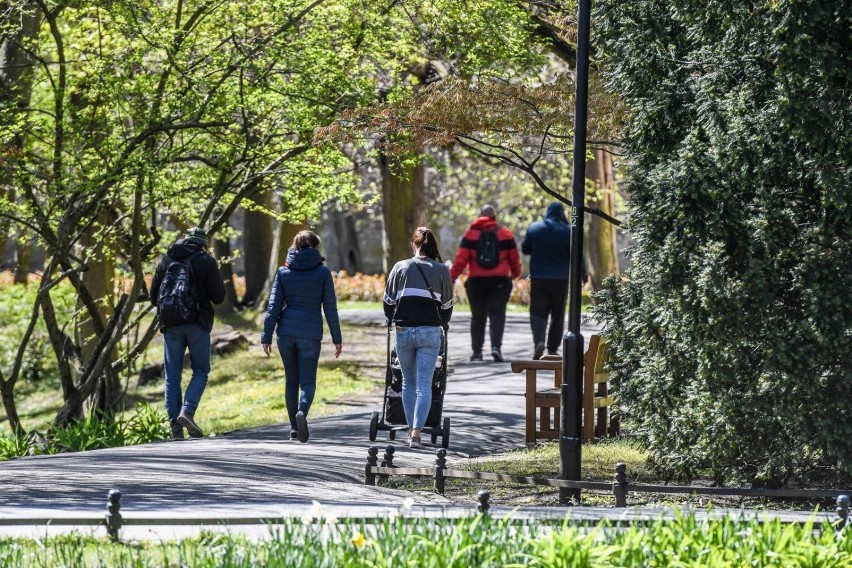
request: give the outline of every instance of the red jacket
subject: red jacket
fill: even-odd
[[[500,244],[500,261],[496,267],[488,269],[481,267],[476,260],[476,244],[481,231],[493,229],[497,224],[493,218],[483,216],[476,219],[464,233],[453,264],[450,273],[453,283],[467,269],[468,277],[507,277],[516,278],[520,277],[522,269],[519,252],[512,231],[503,225],[496,231]]]

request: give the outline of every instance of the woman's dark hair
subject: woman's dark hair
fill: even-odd
[[[437,241],[433,232],[426,227],[417,227],[414,231],[411,237],[411,243],[421,254],[439,262],[443,262],[439,253]]]
[[[295,235],[291,248],[292,249],[317,248],[320,243],[320,239],[316,234],[309,230],[303,230]]]

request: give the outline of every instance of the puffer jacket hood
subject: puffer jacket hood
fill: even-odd
[[[314,248],[303,248],[301,249],[292,249],[288,251],[287,257],[285,262],[285,266],[290,269],[296,271],[303,271],[310,270],[322,264],[326,259],[320,255],[318,250]]]
[[[176,260],[181,260],[199,251],[203,250],[203,245],[194,239],[180,239],[174,243],[168,248],[167,255],[169,257]]]
[[[547,208],[545,216],[545,220],[550,219],[567,224],[568,222],[565,213],[564,205],[560,202],[553,202]]]
[[[323,263],[324,259],[315,248],[289,250],[285,264],[278,269],[267,307],[261,339],[261,344],[271,344],[274,332],[280,337],[289,336],[319,341],[323,338],[323,324],[322,317],[324,313],[334,343],[339,345],[342,341],[333,280],[331,272]]]
[[[470,227],[471,229],[480,230],[490,230],[497,226],[496,220],[490,217],[485,216],[481,216],[474,220]]]

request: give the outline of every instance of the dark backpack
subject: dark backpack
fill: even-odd
[[[193,280],[193,272],[191,262],[203,252],[199,251],[183,259],[170,259],[160,286],[157,304],[158,315],[161,327],[166,328],[194,322],[199,313],[198,297]]]
[[[483,268],[489,269],[495,267],[499,264],[500,256],[500,245],[497,233],[500,227],[495,227],[494,229],[481,231],[476,244],[476,262]]]

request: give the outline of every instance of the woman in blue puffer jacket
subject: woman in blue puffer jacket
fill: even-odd
[[[324,264],[324,259],[317,249],[321,240],[313,232],[305,230],[297,234],[288,253],[285,265],[278,270],[266,312],[261,341],[266,356],[270,357],[273,331],[277,331],[277,344],[284,365],[286,378],[285,399],[291,427],[290,439],[297,439],[304,444],[309,436],[307,417],[315,392],[317,371],[323,333],[322,311],[325,315],[335,348],[335,359],[342,353],[342,339],[336,302],[335,290],[330,270]]]

